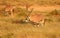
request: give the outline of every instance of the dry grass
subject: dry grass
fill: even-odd
[[[60,25],[59,22],[51,22],[51,23],[46,22],[45,26],[42,27],[41,25],[40,27],[35,26],[29,23],[28,24],[16,24],[16,23],[12,23],[9,20],[11,20],[11,18],[8,19],[5,19],[5,17],[4,18],[1,17],[0,19],[4,19],[0,21],[0,38],[60,38]],[[8,17],[7,18],[8,18]],[[15,18],[14,18],[15,19]],[[7,21],[8,20],[8,21]]]
[[[49,16],[49,17],[47,16],[49,18],[52,19],[53,21],[50,22],[48,19],[47,21],[43,27],[42,26],[37,27],[37,26],[29,23],[21,24],[21,23],[19,23],[17,24],[17,23],[12,23],[12,21],[20,21],[20,19],[25,19],[25,15],[23,15],[24,13],[22,14],[22,16],[19,16],[19,15],[18,16],[14,16],[13,18],[11,16],[10,17],[0,17],[0,38],[60,38],[60,21],[58,22],[58,20],[60,20],[58,17],[52,17],[52,16]],[[45,15],[47,14],[46,12],[43,12],[44,13],[38,11],[38,13],[41,13]],[[36,9],[36,10],[40,10],[40,9]],[[42,11],[43,11],[43,8]],[[41,8],[41,7],[40,7]],[[45,8],[45,7],[44,8]],[[50,7],[49,7],[50,8]],[[47,9],[48,9],[48,8]],[[45,11],[45,10],[44,10]],[[35,12],[34,12],[35,13]],[[49,13],[49,12],[48,12]],[[19,17],[18,16],[19,16]]]

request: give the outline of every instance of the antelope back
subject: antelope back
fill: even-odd
[[[44,18],[45,17],[41,14],[32,14],[34,15],[30,15],[30,18],[29,16],[30,21],[37,22],[37,23],[43,20]]]
[[[6,5],[5,7],[5,11],[13,11],[11,10],[15,8],[15,7],[10,5]]]

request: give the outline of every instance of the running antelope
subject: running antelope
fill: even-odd
[[[4,11],[11,15],[12,17],[13,15],[13,13],[15,6],[10,5],[6,5],[4,9]]]
[[[45,22],[44,18],[45,19],[44,15],[40,14],[35,14],[31,15],[28,17],[29,21],[33,23],[33,24],[37,24],[39,27],[41,25],[42,27],[45,23]]]

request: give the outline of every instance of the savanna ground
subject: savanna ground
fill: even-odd
[[[56,11],[53,11],[54,9],[58,9],[57,11],[58,11],[58,13],[60,13],[60,9],[59,9],[60,8],[59,6],[56,6],[56,8],[55,8],[55,6],[53,6],[51,8],[48,6],[49,8],[46,8],[46,7],[36,7],[36,9],[34,9],[35,11],[33,11],[33,13],[40,13],[47,16],[46,17],[48,17],[51,21],[47,20],[44,26],[39,26],[38,28],[37,26],[34,25],[29,23],[24,23],[23,25],[22,23],[17,23],[16,21],[19,21],[20,19],[25,19],[25,14],[23,13],[19,15],[19,13],[15,15],[14,15],[14,17],[8,16],[6,18],[5,16],[2,16],[0,15],[0,38],[60,38],[60,15],[54,16],[54,15],[50,15],[50,13],[51,11],[48,11],[49,9],[52,10],[53,12],[52,13],[55,13]],[[42,11],[39,9],[40,8],[42,9]],[[37,11],[36,10],[37,9]],[[59,7],[59,8],[58,8]],[[21,10],[22,11],[22,10]],[[40,10],[40,11],[39,10]],[[24,11],[23,11],[24,12]]]

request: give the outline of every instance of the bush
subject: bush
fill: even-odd
[[[22,16],[26,16],[27,15],[27,11],[25,9],[21,8],[15,8],[14,11],[15,14],[18,14],[15,16],[19,17]]]
[[[51,16],[49,15],[60,15],[60,10],[56,10],[56,9],[52,11],[47,15]]]

